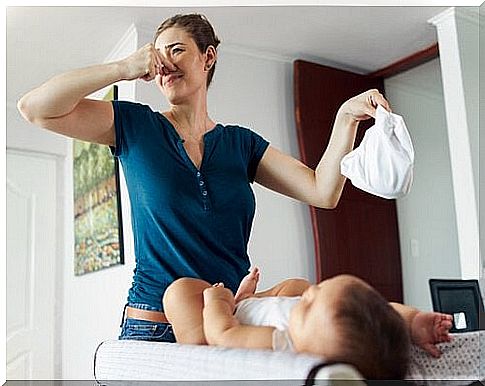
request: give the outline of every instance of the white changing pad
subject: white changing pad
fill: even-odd
[[[284,383],[284,380],[304,380],[312,367],[322,361],[319,357],[292,353],[266,350],[231,349],[212,346],[201,346],[128,340],[110,340],[104,342],[99,346],[95,355],[95,378],[104,384],[117,380],[147,381],[240,380],[279,380],[278,385],[295,383]],[[453,342],[438,345],[444,353],[440,359],[433,358],[417,347],[413,347],[408,378],[416,381],[416,385],[426,385],[428,380],[433,380],[432,385],[438,385],[437,380],[448,380],[445,385],[468,385],[474,380],[485,380],[485,331],[467,333],[453,334]],[[318,382],[317,384],[339,385],[337,379],[361,379],[360,375],[353,367],[346,365],[332,365],[319,370],[317,378],[332,380],[325,383]],[[356,386],[364,383],[352,381],[352,386]]]
[[[151,342],[131,340],[111,340],[103,342],[98,348],[95,357],[95,378],[103,384],[116,380],[158,381],[163,380],[171,381],[218,380],[305,380],[312,367],[317,364],[322,362],[321,358],[312,356],[279,351],[248,349],[236,349],[211,346],[186,345],[170,343]],[[318,378],[343,379],[353,379],[358,380],[362,378],[354,368],[347,365],[339,364],[322,368],[318,373]],[[355,386],[366,384],[356,381]],[[334,386],[339,383],[330,383]]]

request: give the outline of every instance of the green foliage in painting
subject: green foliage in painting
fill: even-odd
[[[91,190],[101,182],[113,175],[114,169],[114,160],[108,148],[108,147],[76,140],[74,143],[74,200],[85,194]]]
[[[116,175],[116,162],[107,146],[74,140],[73,151],[74,215],[75,249],[75,274],[80,275],[122,263],[122,243],[120,243],[121,228]],[[111,89],[105,99],[113,99],[113,89]]]

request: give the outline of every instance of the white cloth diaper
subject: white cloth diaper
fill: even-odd
[[[371,194],[388,199],[393,199],[401,197],[409,193],[413,178],[414,152],[412,142],[403,119],[400,115],[389,112],[379,105],[377,106],[375,124],[367,130],[361,143],[358,147],[342,158],[341,165],[341,174],[349,178],[354,186]]]

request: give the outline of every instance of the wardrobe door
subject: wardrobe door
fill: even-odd
[[[397,216],[395,200],[382,199],[359,190],[347,181],[340,201],[336,209],[330,210],[310,207],[315,244],[317,277],[318,281],[343,273],[349,273],[360,277],[370,283],[388,300],[402,302],[402,279]],[[299,60],[294,62],[294,84],[296,127],[302,161],[314,170],[328,144],[337,111],[343,102],[353,96],[372,88],[377,88],[384,94],[383,78],[375,78]],[[373,125],[374,118],[359,124],[355,147],[362,139],[366,129]]]

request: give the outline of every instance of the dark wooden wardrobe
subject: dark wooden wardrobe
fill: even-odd
[[[315,244],[317,279],[319,281],[340,273],[349,273],[360,277],[370,283],[390,301],[402,302],[403,298],[400,249],[396,205],[395,200],[388,200],[373,196],[354,187],[347,181],[340,201],[336,209],[328,210],[310,207]],[[341,104],[351,97],[374,87],[384,93],[383,77],[367,76],[299,60],[294,63],[294,92],[297,134],[302,162],[315,169],[328,143],[336,113]],[[362,140],[365,130],[374,124],[374,119],[360,123],[355,146]]]

